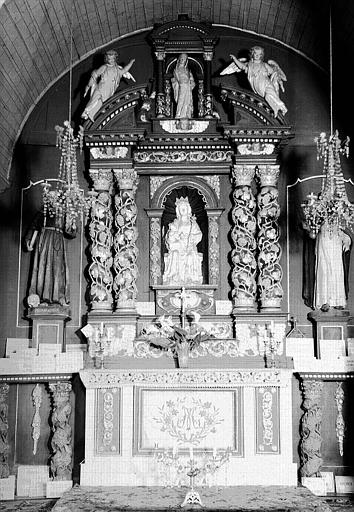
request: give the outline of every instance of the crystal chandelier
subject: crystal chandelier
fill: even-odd
[[[78,219],[84,214],[87,214],[90,207],[90,196],[86,197],[83,190],[79,186],[77,171],[77,149],[82,150],[83,142],[83,128],[81,125],[76,138],[70,121],[66,120],[63,127],[59,126],[55,127],[57,134],[56,146],[60,148],[61,154],[56,188],[53,190],[51,184],[45,181],[43,185],[43,195],[44,215],[48,215],[52,217],[56,217],[59,223],[64,222],[66,231],[76,231]]]
[[[60,148],[61,154],[56,187],[52,190],[52,185],[45,181],[43,185],[43,199],[44,219],[48,215],[56,218],[58,225],[65,225],[65,231],[70,232],[76,230],[78,221],[83,215],[87,215],[91,205],[93,197],[92,192],[85,196],[84,191],[80,188],[77,173],[77,150],[82,151],[84,130],[82,126],[79,127],[77,136],[74,135],[74,130],[70,122],[72,107],[71,103],[72,89],[72,62],[73,40],[73,9],[71,15],[70,38],[70,57],[69,80],[69,120],[64,121],[63,126],[54,126],[57,133],[56,142],[56,146]]]
[[[333,132],[332,80],[332,34],[331,13],[330,16],[329,32],[330,38],[330,113],[331,133],[329,137],[323,132],[313,140],[317,143],[317,159],[323,159],[324,165],[321,192],[316,196],[313,192],[307,196],[307,200],[301,204],[305,218],[305,226],[312,238],[315,238],[325,222],[329,230],[336,228],[353,230],[354,226],[354,205],[350,203],[347,196],[343,174],[341,166],[340,155],[349,156],[349,136],[342,142],[339,138],[338,131]]]
[[[354,225],[354,205],[350,203],[347,196],[340,159],[341,154],[349,155],[349,138],[347,137],[343,142],[339,139],[337,131],[327,138],[326,133],[321,133],[319,137],[315,138],[317,146],[317,159],[323,159],[324,165],[321,191],[317,196],[313,193],[309,194],[306,201],[302,204],[306,225],[311,237],[315,238],[320,230],[323,223],[327,224],[329,228],[336,226],[342,229],[353,229]]]

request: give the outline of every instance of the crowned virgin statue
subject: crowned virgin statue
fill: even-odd
[[[202,240],[202,233],[195,218],[192,214],[190,203],[187,197],[176,198],[176,219],[170,223],[165,237],[165,241],[168,252],[164,257],[164,263],[163,284],[168,285],[194,285],[203,283],[202,268],[203,255],[197,251],[197,244]]]

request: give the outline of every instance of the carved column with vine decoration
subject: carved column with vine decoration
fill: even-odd
[[[90,176],[93,182],[96,195],[91,208],[91,216],[89,228],[91,243],[90,251],[91,253],[91,262],[89,266],[89,274],[91,281],[90,291],[91,307],[91,311],[110,311],[113,307],[112,287],[113,283],[112,268],[113,261],[112,252],[113,247],[112,226],[113,221],[111,191],[113,179],[111,170],[101,169],[90,169]]]
[[[205,75],[204,84],[204,96],[205,100],[204,105],[204,117],[208,118],[212,118],[213,102],[211,90],[211,63],[213,56],[213,51],[203,51],[204,65],[204,77]]]
[[[321,402],[323,386],[323,381],[305,380],[302,382],[303,400],[302,407],[305,412],[301,419],[300,434],[301,438],[300,443],[300,475],[303,477],[319,476],[320,469],[323,462],[321,455],[321,449],[322,439],[321,435],[322,417],[322,407]]]
[[[165,82],[165,105],[164,112],[166,117],[171,117],[171,84],[170,79],[166,79]]]
[[[7,478],[9,475],[8,452],[9,452],[8,437],[8,407],[7,402],[9,390],[9,385],[6,383],[1,383],[0,386],[0,478]]]
[[[283,295],[283,291],[281,283],[282,277],[282,269],[280,265],[281,248],[279,241],[279,229],[278,220],[280,213],[278,198],[277,182],[279,174],[279,165],[260,165],[257,172],[260,182],[261,189],[258,195],[258,214],[257,219],[259,231],[258,234],[258,266],[259,274],[258,279],[259,297],[262,310],[280,310]]]
[[[233,267],[232,272],[232,280],[233,288],[232,292],[233,302],[233,312],[245,310],[255,310],[256,290],[256,274],[257,268],[255,256],[256,246],[256,241],[255,237],[256,229],[256,221],[255,214],[256,202],[252,191],[251,186],[255,173],[255,167],[252,165],[236,165],[232,168],[234,187],[233,193],[234,205],[232,211],[233,228],[231,234],[234,247],[231,253],[231,258]]]
[[[137,212],[137,207],[135,202],[135,198],[138,182],[137,172],[133,169],[128,168],[126,169],[114,169],[114,175],[119,188],[118,192],[115,196],[115,224],[116,230],[114,238],[114,247],[115,251],[114,260],[114,266],[115,274],[113,287],[118,311],[136,310],[136,306],[137,288],[136,283],[138,271],[137,264],[137,259],[138,251],[136,243],[138,233],[136,224]]]
[[[56,480],[71,480],[72,468],[72,430],[69,421],[72,408],[70,402],[70,393],[72,389],[71,383],[66,381],[63,381],[49,384],[49,388],[53,396],[53,411],[51,419],[53,435],[51,441],[53,453],[50,464],[52,477]]]

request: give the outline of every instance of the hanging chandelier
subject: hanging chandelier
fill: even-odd
[[[349,136],[342,142],[339,138],[337,130],[327,138],[326,133],[322,132],[319,137],[314,139],[317,145],[317,159],[323,159],[324,165],[321,192],[316,196],[313,192],[307,196],[307,200],[302,205],[305,218],[306,227],[311,237],[315,238],[320,230],[322,225],[326,223],[330,229],[336,226],[341,229],[354,229],[354,205],[350,203],[347,196],[343,174],[341,166],[340,155],[349,156]]]
[[[88,214],[93,198],[93,193],[89,192],[87,197],[79,185],[77,170],[77,151],[82,151],[83,144],[84,130],[80,125],[76,137],[71,123],[72,103],[71,105],[72,88],[72,68],[73,36],[73,2],[72,4],[70,34],[70,56],[69,79],[69,111],[68,120],[64,121],[63,126],[55,126],[55,130],[57,134],[56,141],[56,145],[61,152],[56,188],[52,190],[52,185],[46,181],[43,184],[43,199],[44,219],[48,215],[56,218],[58,225],[64,225],[67,232],[75,231],[77,228],[78,220]]]
[[[330,46],[330,117],[331,133],[329,137],[323,131],[318,138],[317,136],[314,140],[317,145],[317,160],[322,159],[324,163],[322,184],[321,191],[317,196],[312,192],[307,196],[307,200],[301,204],[305,219],[305,226],[312,238],[316,238],[323,224],[327,225],[329,230],[338,229],[354,230],[354,206],[349,200],[346,193],[344,177],[342,172],[340,156],[344,155],[349,158],[349,136],[342,142],[339,138],[338,131],[333,132],[333,126],[332,75],[333,62],[332,53],[332,30],[331,11],[330,14],[329,32]]]
[[[69,120],[65,120],[62,126],[56,126],[55,129],[57,133],[56,146],[60,148],[61,154],[56,187],[53,189],[51,184],[45,181],[43,185],[43,194],[44,216],[48,215],[52,217],[56,217],[59,223],[65,223],[65,229],[70,232],[76,230],[78,221],[83,215],[87,215],[91,204],[91,196],[85,196],[84,192],[79,185],[77,170],[77,151],[82,150],[83,144],[83,127],[80,126],[77,136],[74,136],[74,131]]]

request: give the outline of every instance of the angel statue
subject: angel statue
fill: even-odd
[[[129,71],[136,59],[131,59],[129,63],[124,67],[117,64],[118,53],[114,50],[108,50],[105,55],[105,64],[92,72],[90,79],[84,93],[85,97],[90,89],[91,91],[91,97],[81,117],[85,119],[89,118],[92,122],[95,116],[105,101],[111,97],[119,86],[122,77],[136,81]]]
[[[264,49],[259,46],[253,46],[250,51],[250,60],[244,59],[237,59],[232,53],[230,56],[233,62],[220,73],[222,75],[231,74],[235,72],[245,71],[253,91],[264,98],[272,109],[276,118],[280,110],[284,116],[288,109],[279,96],[279,88],[284,92],[283,82],[287,80],[286,76],[275,60],[270,60],[264,63]]]

